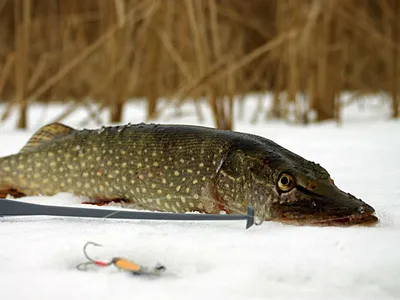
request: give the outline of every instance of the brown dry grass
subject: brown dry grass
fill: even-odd
[[[79,104],[88,107],[87,99],[95,99],[102,108],[110,108],[110,121],[120,121],[125,101],[130,98],[143,97],[148,100],[148,119],[153,118],[163,111],[157,100],[161,98],[171,99],[170,105],[177,107],[189,99],[207,98],[213,112],[216,126],[220,128],[233,128],[233,100],[249,92],[271,91],[274,95],[274,104],[269,116],[287,118],[289,104],[294,106],[297,120],[306,123],[309,110],[315,111],[319,120],[340,119],[341,104],[338,97],[343,90],[356,91],[358,95],[383,91],[392,98],[393,118],[399,115],[400,57],[400,5],[398,0],[164,0],[58,0],[0,0],[0,99],[7,99],[8,107],[18,105],[20,115],[18,127],[26,127],[26,109],[31,101],[76,100],[64,115],[71,113]],[[10,109],[6,109],[1,118],[6,118]],[[90,114],[95,118],[96,112]]]

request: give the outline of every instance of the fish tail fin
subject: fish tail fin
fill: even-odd
[[[9,195],[13,196],[14,197],[20,197],[24,195],[24,194],[16,190],[13,185],[12,181],[11,172],[12,168],[10,164],[10,160],[8,155],[8,157],[4,157],[0,158],[0,198],[5,198]]]
[[[18,186],[20,185],[19,179],[15,176],[14,169],[16,164],[15,159],[20,155],[27,154],[29,155],[39,149],[39,147],[46,144],[69,135],[74,131],[74,129],[60,123],[51,123],[42,127],[32,135],[32,136],[23,148],[17,154],[4,157],[0,157],[0,198],[4,198],[8,195],[19,198],[26,195],[18,190]]]

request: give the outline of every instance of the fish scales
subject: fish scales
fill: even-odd
[[[143,208],[178,212],[211,209],[214,199],[213,183],[222,160],[231,143],[228,137],[216,139],[212,131],[208,134],[198,134],[201,129],[183,130],[173,126],[138,125],[122,127],[109,127],[98,130],[75,130],[69,135],[39,146],[35,151],[18,154],[10,157],[7,164],[3,163],[2,168],[15,168],[6,181],[25,194],[53,195],[60,192],[68,192],[100,200],[124,199]],[[24,170],[23,174],[16,171]]]
[[[335,184],[330,175],[323,167],[296,154],[265,138],[250,134],[197,126],[175,125],[143,124],[108,127],[92,130],[77,130],[59,123],[53,123],[43,127],[35,133],[19,153],[0,158],[0,196],[8,194],[17,196],[28,195],[53,195],[63,191],[87,197],[96,203],[106,201],[123,200],[140,209],[174,212],[198,211],[208,213],[245,213],[247,206],[253,206],[257,218],[295,224],[336,225],[375,223],[374,209],[363,201],[339,189]]]

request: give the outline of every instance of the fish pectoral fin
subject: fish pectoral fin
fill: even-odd
[[[12,188],[7,188],[3,186],[0,186],[0,198],[6,198],[9,196],[11,196],[15,198],[20,198],[25,196],[27,195],[21,192],[16,189]]]
[[[74,129],[60,123],[51,123],[44,126],[39,129],[30,139],[25,146],[21,149],[20,153],[25,153],[30,151],[43,144],[56,139],[67,136],[72,133]]]
[[[86,201],[82,202],[82,204],[86,204],[100,206],[104,206],[109,204],[112,202],[119,203],[123,203],[128,202],[126,199],[120,198],[105,199],[101,198],[102,199],[94,199],[92,203],[92,201]]]

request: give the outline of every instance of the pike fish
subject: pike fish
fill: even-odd
[[[60,123],[51,123],[37,131],[19,153],[0,158],[0,194],[17,196],[32,195],[54,195],[61,192],[66,192],[81,196],[95,203],[123,200],[139,209],[168,212],[237,213],[246,213],[247,206],[252,206],[258,219],[264,221],[275,221],[299,225],[352,225],[356,224],[371,225],[378,221],[374,208],[354,196],[339,189],[323,167],[296,154],[265,138],[250,134],[198,126],[145,124],[104,127],[94,130],[77,130]]]

